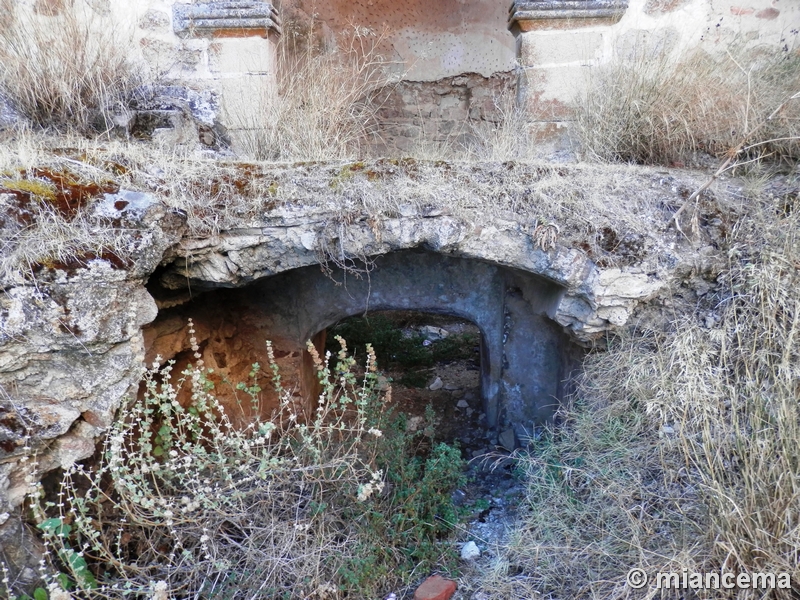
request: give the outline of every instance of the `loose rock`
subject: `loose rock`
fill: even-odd
[[[462,547],[460,555],[462,560],[467,561],[471,561],[481,556],[480,550],[477,545],[474,541],[470,541],[465,544]]]
[[[504,448],[509,451],[513,451],[516,447],[516,442],[514,430],[511,427],[501,432],[498,438],[499,444]]]
[[[423,326],[420,330],[421,334],[428,340],[435,341],[447,338],[449,336],[449,332],[445,329],[433,326],[427,325],[429,326]]]

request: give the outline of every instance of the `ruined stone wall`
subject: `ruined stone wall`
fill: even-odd
[[[495,105],[505,94],[515,94],[516,80],[513,73],[516,64],[514,40],[507,27],[507,3],[491,0],[464,1],[454,0],[397,2],[393,0],[331,0],[323,3],[310,0],[283,1],[282,7],[287,17],[308,21],[314,14],[328,43],[342,42],[354,25],[370,33],[376,44],[375,49],[387,62],[389,72],[398,82],[376,93],[380,105],[378,135],[372,149],[379,155],[404,154],[413,149],[424,153],[424,144],[459,148],[468,143],[476,128],[496,120],[498,112]]]
[[[546,137],[553,137],[569,118],[568,104],[575,102],[589,86],[593,70],[612,61],[629,58],[635,51],[647,51],[656,60],[677,60],[681,54],[696,48],[712,53],[724,53],[731,45],[752,47],[760,45],[797,52],[799,47],[800,4],[783,0],[580,0],[574,2],[560,0],[515,0],[509,14],[509,25],[517,40],[517,54],[521,68],[518,89],[518,99],[535,121],[534,132]]]
[[[588,87],[594,69],[646,46],[670,59],[695,46],[721,53],[731,44],[766,45],[797,52],[800,5],[783,0],[516,0],[511,7],[495,0],[424,2],[420,0],[398,3],[391,0],[284,0],[280,10],[291,18],[317,23],[327,43],[341,43],[354,28],[372,41],[398,85],[384,89],[375,151],[382,153],[406,152],[422,142],[464,143],[475,126],[496,119],[492,101],[514,87],[518,101],[534,119],[533,133],[552,138],[570,117],[568,108]],[[171,143],[189,142],[195,136],[212,147],[223,134],[220,122],[236,137],[257,125],[276,86],[276,46],[281,29],[277,8],[266,2],[250,2],[245,10],[235,2],[185,2],[181,0],[142,0],[135,2],[85,0],[85,18],[116,24],[119,43],[130,43],[131,53],[162,80],[190,88],[166,88],[145,107],[156,112],[142,120],[139,126]],[[42,27],[55,27],[67,4],[60,0],[17,0]]]
[[[245,9],[237,7],[242,3],[205,1],[188,3],[180,0],[140,0],[129,2],[106,0],[13,0],[20,18],[27,19],[37,28],[62,30],[65,37],[72,33],[63,27],[63,17],[67,13],[115,44],[130,47],[130,60],[141,66],[144,81],[159,82],[155,89],[142,88],[135,107],[142,113],[137,124],[135,113],[127,120],[115,124],[122,129],[116,133],[153,136],[168,144],[195,143],[199,140],[209,146],[217,145],[215,137],[222,135],[221,123],[235,137],[238,131],[253,127],[260,117],[260,107],[276,87],[275,48],[280,30],[276,9],[268,2],[250,2]]]
[[[487,77],[474,73],[468,73],[431,82],[411,81],[402,81],[377,92],[380,106],[378,117],[377,139],[373,145],[377,155],[402,155],[413,151],[424,155],[426,144],[459,150],[470,145],[483,127],[498,122],[503,106],[503,99],[516,91],[516,76],[510,72],[500,72]]]
[[[740,187],[722,188],[697,204],[702,228],[693,244],[667,226],[675,208],[703,181],[692,174],[629,168],[431,162],[383,159],[364,163],[303,163],[237,167],[249,178],[271,183],[255,195],[228,199],[247,201],[249,209],[214,235],[188,230],[185,211],[168,208],[160,182],[147,177],[138,184],[148,193],[121,190],[97,195],[87,207],[87,218],[110,219],[119,224],[121,254],[85,255],[70,262],[50,261],[35,265],[34,280],[22,273],[0,279],[0,518],[0,544],[22,549],[20,506],[32,485],[47,472],[93,455],[121,404],[136,394],[143,371],[158,356],[177,359],[176,373],[192,355],[186,321],[194,317],[199,350],[224,395],[225,381],[245,380],[254,361],[266,365],[264,340],[273,338],[278,363],[289,368],[285,381],[303,401],[302,342],[344,316],[361,313],[365,308],[428,310],[460,315],[480,325],[487,351],[482,393],[489,422],[515,432],[520,442],[533,424],[550,415],[569,375],[571,347],[596,344],[611,332],[627,326],[651,327],[696,309],[726,263],[716,249],[722,230],[736,221],[726,206],[740,206]],[[324,256],[355,262],[359,256],[375,264],[369,280],[348,278],[347,286],[337,286],[319,270]],[[11,239],[19,224],[0,220],[0,238]],[[187,184],[214,185],[206,173]],[[599,195],[610,208],[605,212],[589,199]],[[17,196],[7,191],[0,200],[12,206]],[[230,416],[247,418],[234,401]],[[632,211],[628,218],[617,215],[622,206]],[[474,203],[490,198],[491,210]],[[534,211],[550,217],[544,226]],[[261,388],[271,388],[262,376]]]

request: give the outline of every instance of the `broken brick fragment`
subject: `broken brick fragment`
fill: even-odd
[[[439,575],[433,575],[424,581],[417,589],[414,595],[414,600],[449,600],[453,595],[457,588],[456,582],[444,578]]]

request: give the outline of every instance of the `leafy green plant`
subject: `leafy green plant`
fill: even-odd
[[[376,498],[370,510],[363,515],[364,521],[363,531],[368,542],[363,544],[357,558],[343,568],[343,575],[360,589],[369,589],[369,584],[382,565],[393,565],[405,573],[411,573],[415,567],[429,569],[435,565],[456,571],[455,554],[450,546],[441,546],[440,541],[447,538],[460,519],[451,495],[453,489],[465,483],[464,469],[465,463],[457,446],[440,443],[433,445],[427,457],[413,453],[420,446],[419,437],[427,437],[429,444],[432,432],[410,432],[407,428],[407,420],[404,414],[398,414],[389,422],[383,422],[384,431],[377,455],[378,464],[387,472],[386,493]]]

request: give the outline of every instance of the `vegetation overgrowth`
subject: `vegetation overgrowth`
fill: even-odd
[[[474,358],[476,345],[480,343],[478,336],[470,333],[456,333],[431,342],[419,331],[402,326],[403,320],[382,313],[374,313],[364,317],[354,317],[341,321],[329,329],[329,334],[349,340],[352,346],[361,347],[369,343],[375,352],[377,360],[385,370],[400,371],[402,374],[397,383],[412,387],[424,387],[429,380],[431,367],[440,362]],[[336,342],[335,337],[329,337],[327,344],[329,350],[334,350],[333,346]]]
[[[58,15],[34,14],[22,9],[22,3],[11,0],[0,0],[0,97],[4,97],[18,113],[36,127],[63,132],[104,133],[113,128],[114,114],[126,113],[135,91],[147,80],[145,66],[131,59],[129,49],[133,42],[132,33],[126,34],[125,27],[87,0],[53,3],[58,5]]]
[[[755,199],[726,241],[727,269],[719,276],[719,286],[693,314],[675,314],[661,329],[639,330],[611,339],[607,351],[592,352],[585,363],[579,392],[557,417],[558,424],[519,457],[528,475],[528,502],[511,538],[482,584],[492,598],[530,598],[537,594],[557,598],[639,598],[680,593],[655,589],[653,579],[658,572],[788,574],[792,587],[771,589],[705,590],[701,598],[796,598],[800,587],[800,318],[800,219],[796,202],[787,207],[784,199]],[[651,585],[640,591],[625,584],[627,572],[640,567],[651,577]]]
[[[583,152],[595,160],[676,166],[704,164],[703,157],[725,158],[733,150],[739,163],[758,162],[764,159],[790,166],[800,159],[800,51],[789,46],[772,48],[761,46],[749,47],[734,41],[728,45],[725,53],[709,52],[702,48],[676,55],[662,46],[633,48],[625,55],[593,72],[591,86],[575,105],[577,137]]]
[[[579,391],[548,432],[518,459],[528,478],[528,501],[507,545],[466,582],[492,598],[657,598],[658,590],[635,591],[624,583],[627,571],[790,573],[794,589],[709,591],[709,597],[794,599],[800,591],[800,279],[800,211],[796,194],[774,197],[753,188],[734,215],[737,221],[716,249],[729,263],[695,314],[676,314],[660,328],[624,332],[587,358]],[[352,361],[344,352],[331,370],[318,356],[324,391],[315,410],[303,414],[286,393],[276,418],[236,431],[217,402],[202,363],[189,367],[180,380],[194,390],[191,406],[175,405],[176,388],[161,379],[171,366],[158,364],[145,377],[144,396],[125,407],[96,463],[68,468],[54,503],[34,502],[51,563],[42,570],[50,598],[119,596],[125,591],[162,600],[170,595],[307,597],[372,596],[428,567],[455,564],[446,538],[457,517],[446,490],[460,482],[460,458],[455,448],[435,445],[426,457],[415,454],[424,432],[408,432],[402,416],[383,412],[372,354],[362,381],[354,380]],[[258,167],[224,164],[189,150],[69,138],[74,154],[55,156],[41,136],[20,130],[0,148],[0,197],[5,212],[0,275],[4,280],[36,279],[37,269],[100,257],[121,260],[136,246],[125,227],[90,213],[108,180],[155,193],[171,207],[186,212],[191,232],[202,236],[244,221],[279,202],[310,199],[286,180],[258,178]],[[730,166],[769,164],[797,184],[800,70],[796,51],[732,51],[727,56],[687,55],[683,61],[641,51],[598,74],[576,117],[585,155],[599,161],[678,166],[737,153]],[[101,36],[114,28],[85,29],[79,20],[56,32],[38,30],[9,10],[0,18],[0,85],[17,110],[41,128],[86,133],[98,113],[108,115],[136,85],[139,76],[113,43]],[[280,92],[264,104],[264,123],[245,148],[266,160],[340,159],[360,154],[375,110],[365,97],[382,78],[365,32],[354,32],[352,54],[326,53],[315,43],[284,54]],[[497,173],[478,174],[460,188],[448,178],[448,212],[469,222],[490,214],[525,218],[534,231],[565,231],[576,222],[587,253],[611,266],[619,258],[602,252],[606,227],[641,241],[663,222],[661,201],[624,193],[633,168],[598,166],[576,168],[567,181],[557,168],[535,165],[499,190]],[[359,163],[336,165],[320,202],[336,201],[337,226],[356,213],[395,217],[407,203],[429,208],[437,165],[410,160],[384,163],[392,177]],[[498,99],[504,119],[461,159],[504,160],[531,156],[523,115]],[[387,335],[380,353],[406,357],[402,340]],[[242,384],[242,402],[258,402],[257,386]],[[99,190],[70,203],[73,191],[94,186]]]
[[[447,540],[460,519],[450,493],[463,480],[463,462],[457,447],[420,442],[433,430],[409,431],[405,415],[392,412],[389,392],[378,392],[375,354],[369,346],[363,375],[357,376],[343,339],[332,369],[309,343],[323,389],[314,408],[306,410],[282,387],[277,365],[269,364],[281,406],[270,420],[255,420],[238,430],[216,398],[190,325],[195,361],[173,382],[170,363],[155,362],[143,377],[143,395],[125,406],[104,441],[102,454],[95,465],[76,464],[66,470],[54,497],[44,498],[41,491],[30,500],[48,552],[41,573],[52,599],[67,591],[74,598],[162,597],[237,598],[304,598],[373,597],[408,582],[418,570],[455,569],[455,550]],[[248,414],[259,414],[260,387],[242,382],[236,387]],[[182,386],[191,389],[191,402],[184,406],[177,401]],[[257,378],[260,367],[253,364],[252,380]]]
[[[388,71],[389,63],[376,49],[381,40],[379,34],[369,29],[353,26],[341,34],[340,44],[327,42],[321,37],[320,26],[314,20],[284,19],[283,33],[277,46],[278,89],[264,89],[256,100],[258,108],[252,121],[237,124],[243,131],[238,142],[244,155],[257,160],[282,161],[339,160],[365,156],[377,129],[376,117],[382,100],[393,80]]]

